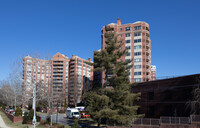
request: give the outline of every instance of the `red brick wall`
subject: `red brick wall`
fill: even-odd
[[[15,123],[16,122],[22,122],[23,121],[23,117],[21,116],[13,116],[8,113],[2,109],[1,108],[2,113],[3,111],[4,113],[11,121]]]

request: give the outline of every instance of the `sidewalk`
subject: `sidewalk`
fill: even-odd
[[[2,118],[0,114],[0,128],[10,128],[8,127],[7,127]]]

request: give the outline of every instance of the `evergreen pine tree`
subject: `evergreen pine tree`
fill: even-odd
[[[84,100],[85,98],[88,113],[97,121],[98,121],[98,124],[102,123],[119,124],[123,124],[125,125],[130,124],[133,119],[134,118],[138,117],[137,112],[138,106],[134,106],[133,104],[134,100],[139,100],[140,96],[140,94],[135,94],[131,93],[131,85],[129,79],[129,72],[132,65],[130,64],[132,60],[122,61],[121,58],[128,53],[127,52],[126,50],[121,50],[120,47],[124,44],[119,41],[118,40],[114,33],[107,33],[105,34],[106,40],[106,48],[96,53],[95,52],[94,60],[96,60],[93,65],[94,65],[94,72],[105,72],[105,81],[104,85],[100,88],[93,85],[93,89],[89,92],[84,95]]]

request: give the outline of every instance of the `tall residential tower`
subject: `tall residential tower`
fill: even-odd
[[[70,59],[65,55],[58,53],[51,58],[52,59],[46,60],[34,58],[30,56],[29,55],[23,58],[23,78],[24,82],[23,83],[24,105],[28,105],[28,100],[24,100],[26,99],[30,99],[32,97],[33,93],[33,86],[34,84],[41,85],[36,87],[40,90],[42,90],[40,92],[46,95],[51,93],[53,95],[53,99],[52,99],[54,107],[61,104],[65,105],[64,104],[65,100],[69,105],[76,105],[76,104],[81,102],[82,98],[82,94],[86,91],[90,89],[93,78],[93,71],[92,73],[93,66],[89,65],[88,62],[91,62],[91,59],[85,60],[77,56],[73,55],[71,59]]]
[[[130,74],[129,78],[131,83],[135,82],[139,82],[150,81],[151,79],[151,43],[149,30],[149,26],[146,22],[140,21],[139,21],[132,23],[125,24],[121,24],[121,20],[118,18],[116,23],[111,23],[107,25],[102,28],[102,49],[105,49],[106,45],[106,42],[105,33],[114,32],[116,36],[117,34],[118,36],[118,40],[124,42],[124,45],[120,48],[129,50],[127,55],[122,57],[121,60],[125,61],[131,59],[133,59],[133,63],[132,61],[133,66],[130,70]],[[102,83],[104,83],[105,73],[102,73]]]

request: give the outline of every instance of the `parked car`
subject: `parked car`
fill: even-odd
[[[15,111],[14,109],[10,108],[9,108],[5,110],[7,111],[5,112],[9,113]]]
[[[90,115],[85,113],[82,113],[81,116],[81,118],[90,118]]]
[[[11,112],[9,113],[14,116],[15,115],[15,111],[13,111]]]

